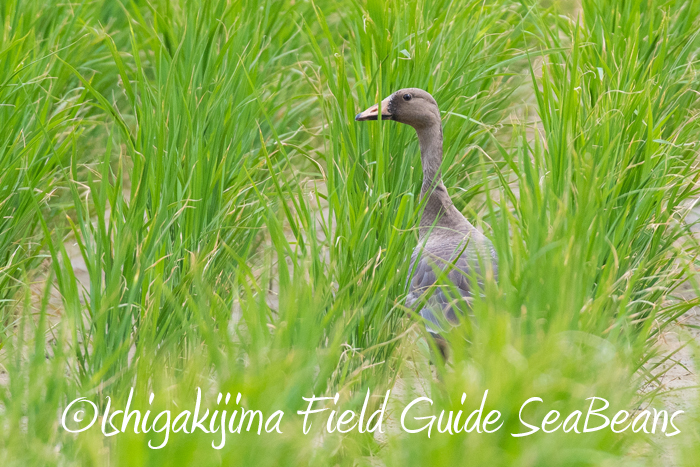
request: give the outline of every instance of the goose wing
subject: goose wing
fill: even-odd
[[[424,244],[419,244],[413,252],[409,272],[409,293],[405,304],[412,308],[419,304],[424,294],[430,294],[419,313],[426,321],[427,330],[435,334],[446,330],[448,325],[454,326],[459,323],[459,302],[466,301],[468,307],[473,295],[479,291],[473,289],[472,275],[475,275],[478,288],[482,288],[484,277],[482,272],[483,266],[490,267],[496,273],[495,253],[489,240],[479,233],[469,233],[431,238]],[[442,280],[436,285],[439,276],[444,274],[449,281]],[[450,282],[455,288],[448,287]]]

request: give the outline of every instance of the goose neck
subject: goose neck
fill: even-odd
[[[420,146],[422,167],[424,176],[421,193],[421,198],[430,193],[441,183],[441,166],[443,155],[443,137],[441,124],[433,124],[433,125],[416,129]]]

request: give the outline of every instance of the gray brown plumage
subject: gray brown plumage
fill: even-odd
[[[416,130],[420,145],[422,166],[424,176],[420,198],[425,201],[419,228],[419,243],[412,253],[409,274],[409,292],[406,303],[410,307],[416,307],[421,301],[421,297],[433,287],[442,271],[456,288],[460,295],[457,299],[469,302],[474,293],[471,277],[475,277],[480,288],[487,274],[497,274],[497,259],[492,243],[468,221],[454,206],[442,181],[441,171],[443,135],[440,114],[436,101],[429,93],[415,87],[397,91],[378,104],[355,116],[357,121],[376,120],[381,112],[382,120],[392,120],[410,125]],[[450,325],[458,324],[457,312],[458,308],[447,288],[437,287],[425,302],[420,314],[426,321],[427,330],[437,337]]]

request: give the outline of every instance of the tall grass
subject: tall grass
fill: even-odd
[[[73,122],[83,114],[84,92],[76,88],[75,78],[62,67],[59,56],[67,54],[60,47],[77,39],[76,30],[59,14],[51,21],[44,15],[43,21],[35,22],[33,17],[42,12],[38,2],[30,2],[22,8],[14,2],[3,3],[2,14],[4,29],[0,44],[0,55],[3,65],[0,74],[0,125],[2,132],[0,147],[0,270],[0,308],[3,319],[2,334],[11,320],[7,311],[12,307],[12,298],[24,280],[33,275],[38,266],[42,240],[36,236],[37,217],[33,203],[35,198],[43,210],[56,195],[59,175],[56,169],[61,160],[66,160],[69,156],[67,135],[75,131]]]
[[[516,132],[517,153],[501,152],[518,178],[517,201],[513,202],[512,236],[502,227],[497,238],[507,253],[501,256],[501,264],[507,268],[501,286],[509,279],[514,287],[509,299],[521,304],[522,298],[533,319],[573,320],[563,326],[634,340],[639,332],[644,338],[657,336],[659,323],[664,324],[694,304],[668,304],[670,295],[686,278],[697,251],[684,220],[697,194],[696,184],[698,177],[695,142],[698,136],[697,113],[697,34],[688,18],[697,18],[697,4],[682,1],[671,9],[665,4],[647,10],[642,4],[632,7],[611,2],[584,2],[582,20],[564,19],[562,27],[568,34],[563,42],[559,34],[543,31],[542,38],[548,50],[541,78],[533,82],[542,127],[531,142],[523,132]],[[504,199],[515,199],[516,193],[507,189]],[[567,309],[577,312],[570,316],[560,311]]]
[[[72,304],[78,326],[89,324],[79,332],[92,349],[84,348],[79,355],[84,375],[95,381],[123,370],[133,342],[152,350],[168,342],[181,350],[172,357],[187,356],[191,348],[185,332],[199,320],[186,306],[199,280],[206,282],[208,290],[231,305],[231,282],[237,260],[248,259],[266,213],[263,199],[255,193],[265,194],[285,158],[268,151],[272,132],[266,118],[269,90],[287,85],[292,80],[262,81],[257,61],[274,61],[277,51],[271,51],[268,36],[286,33],[275,6],[256,9],[221,2],[207,5],[184,4],[182,9],[171,10],[164,5],[152,11],[152,27],[134,20],[128,55],[119,51],[108,35],[99,37],[108,44],[119,73],[120,94],[111,102],[96,89],[89,88],[98,106],[115,117],[105,151],[84,185],[73,166],[71,189],[77,219],[72,228],[91,279],[84,309],[76,292],[63,297]],[[69,261],[64,251],[62,263],[55,257],[56,275],[73,293],[79,288],[65,267]],[[229,31],[219,20],[236,25]],[[88,185],[84,201],[81,186]]]
[[[88,464],[401,465],[597,465],[654,462],[663,439],[629,433],[558,434],[517,438],[520,404],[533,395],[546,401],[527,414],[540,421],[551,407],[565,413],[588,408],[587,396],[605,397],[616,410],[638,406],[642,384],[656,384],[653,343],[662,329],[695,304],[673,295],[692,275],[696,249],[684,220],[696,192],[698,6],[693,1],[583,1],[579,18],[525,2],[427,1],[215,2],[83,3],[54,10],[36,5],[0,7],[5,28],[1,50],[10,64],[0,88],[3,129],[0,184],[0,285],[4,324],[0,457],[4,465]],[[422,86],[435,96],[443,112],[446,185],[461,210],[493,240],[499,255],[500,280],[489,282],[464,324],[448,335],[453,355],[447,364],[431,356],[428,341],[403,303],[409,255],[415,245],[421,173],[417,141],[411,129],[390,122],[356,125],[354,114],[403,86]],[[64,431],[55,415],[79,395],[123,408],[133,386],[137,404],[156,412],[191,407],[198,386],[211,410],[218,392],[243,393],[242,405],[270,412],[284,409],[283,435],[235,435],[221,452],[210,447],[215,436],[172,434],[165,449],[153,450],[163,435],[124,434],[104,439],[97,428],[76,436]],[[465,391],[469,408],[489,389],[489,406],[503,412],[504,428],[494,435],[422,435],[323,434],[318,422],[306,437],[294,419],[304,396],[340,394],[347,407],[361,408],[367,387],[377,396],[392,388],[396,404],[429,392],[438,409],[455,407]],[[84,262],[86,279],[75,269]],[[389,425],[399,416],[393,405]]]

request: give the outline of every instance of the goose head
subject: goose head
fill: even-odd
[[[360,121],[377,120],[380,113],[382,120],[392,120],[409,125],[417,129],[429,127],[441,124],[440,113],[435,99],[427,92],[418,88],[406,88],[394,92],[380,103],[375,105],[356,115],[355,120]]]

